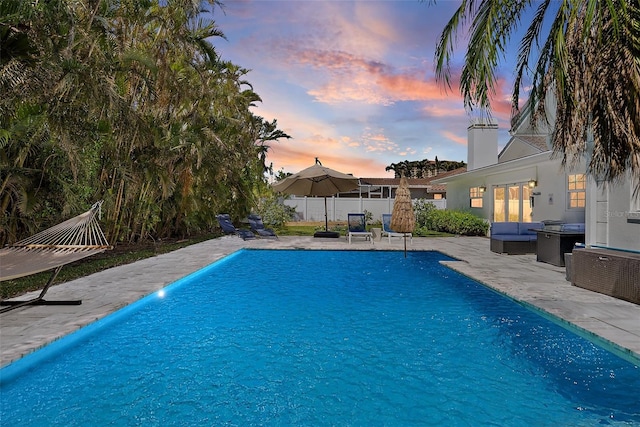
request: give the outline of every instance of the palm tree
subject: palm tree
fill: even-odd
[[[263,187],[268,142],[287,137],[274,122],[268,122],[249,111],[261,99],[245,79],[249,71],[219,58],[211,41],[224,36],[203,8],[220,6],[217,0],[62,1],[28,2],[17,0],[0,0],[0,177],[0,243],[16,240],[59,216],[66,216],[81,205],[103,197],[107,235],[112,242],[187,234],[211,228],[215,212],[246,213],[252,206],[254,193]]]
[[[512,115],[520,112],[519,96],[526,79],[530,79],[529,103],[534,109],[534,119],[552,117],[552,142],[555,155],[562,156],[563,164],[572,163],[586,157],[588,173],[599,181],[614,183],[626,179],[629,172],[636,182],[635,192],[640,192],[640,75],[640,8],[636,0],[541,0],[483,1],[464,0],[444,29],[436,49],[436,69],[438,78],[450,86],[452,73],[450,67],[457,31],[466,25],[470,25],[470,36],[464,65],[460,77],[460,88],[466,108],[470,111],[478,108],[486,114],[491,115],[491,97],[495,94],[496,68],[506,46],[523,21],[530,20],[526,33],[520,40],[512,99]],[[550,105],[554,111],[545,111]]]
[[[51,220],[56,221],[55,215],[51,215],[51,206],[61,206],[56,203],[45,203],[45,197],[54,202],[53,193],[60,194],[71,187],[64,185],[64,178],[74,174],[72,150],[66,150],[68,145],[52,143],[52,134],[55,130],[56,113],[46,101],[58,98],[53,93],[63,74],[63,62],[60,60],[65,38],[45,34],[46,30],[69,28],[68,9],[62,5],[45,2],[35,3],[16,0],[1,0],[0,5],[0,118],[0,194],[0,228],[4,229],[6,239],[13,241],[22,233],[28,232]],[[68,115],[65,119],[71,129],[79,129]],[[68,58],[64,58],[70,69],[74,66]],[[44,171],[49,168],[56,172],[50,175]],[[64,171],[59,170],[64,165]]]

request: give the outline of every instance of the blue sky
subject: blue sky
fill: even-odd
[[[418,0],[356,1],[308,1],[232,0],[224,2],[224,14],[218,8],[214,13],[214,20],[228,40],[217,39],[213,42],[221,57],[250,70],[247,79],[263,100],[253,112],[269,121],[276,119],[280,128],[293,138],[272,143],[267,160],[276,171],[295,172],[313,164],[318,156],[324,165],[360,177],[391,177],[394,173],[385,171],[385,166],[406,160],[432,159],[466,161],[467,128],[473,118],[466,113],[456,83],[449,91],[434,79],[434,50],[442,29],[459,5],[458,1],[438,1],[435,6]],[[493,112],[500,128],[500,148],[508,141],[509,109],[513,65],[505,60],[504,73],[499,82]],[[454,76],[464,58],[465,42],[461,40],[454,61]]]

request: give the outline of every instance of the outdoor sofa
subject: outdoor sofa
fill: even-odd
[[[492,222],[490,230],[490,248],[492,252],[511,254],[523,254],[536,253],[537,232],[535,231],[543,228],[543,224],[539,222]]]

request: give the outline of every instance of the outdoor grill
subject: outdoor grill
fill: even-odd
[[[547,263],[561,267],[565,267],[565,253],[571,253],[576,243],[584,243],[585,232],[583,223],[569,224],[559,221],[548,221],[542,221],[544,227],[537,231],[537,244],[536,249],[537,261]]]

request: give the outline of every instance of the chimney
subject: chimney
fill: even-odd
[[[468,128],[468,144],[467,169],[468,171],[490,165],[497,164],[498,160],[498,126],[496,122],[489,122],[481,120],[475,120]]]

